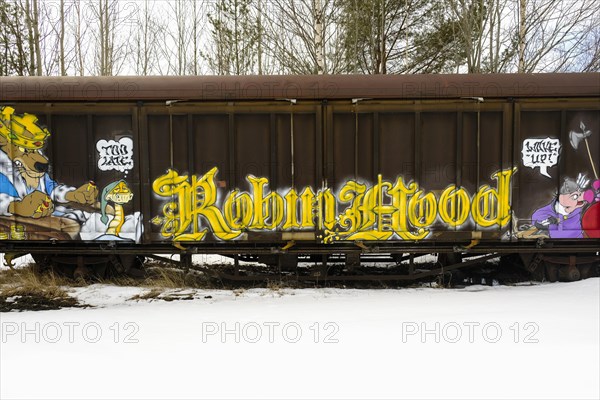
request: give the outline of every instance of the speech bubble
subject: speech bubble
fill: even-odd
[[[557,165],[561,147],[561,144],[559,139],[547,137],[542,139],[540,138],[527,139],[523,141],[522,150],[522,160],[524,165],[533,169],[539,166],[541,174],[549,178],[552,178],[548,172],[548,168]]]
[[[98,164],[98,168],[103,171],[116,170],[123,172],[125,172],[132,169],[134,165],[133,158],[133,140],[129,137],[124,137],[118,141],[101,139],[96,143],[96,147],[99,154]]]

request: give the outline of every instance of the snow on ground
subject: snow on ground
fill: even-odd
[[[194,263],[209,265],[232,264],[234,262],[232,258],[216,254],[197,254],[192,257]],[[22,257],[18,258],[13,261],[14,266],[17,267],[28,264],[34,262],[33,258],[29,254]],[[0,270],[4,268],[8,268],[6,265],[3,253],[0,253]],[[179,255],[173,255],[169,256],[165,256],[174,260],[179,260]],[[246,263],[242,262],[240,263],[243,265]]]
[[[18,267],[26,265],[34,262],[34,261],[30,254],[27,254],[27,255],[17,258],[13,260],[13,267]],[[4,253],[0,253],[0,270],[9,268],[8,267],[4,257]]]
[[[578,282],[513,286],[475,286],[455,290],[428,288],[388,290],[293,289],[212,290],[172,291],[192,300],[128,300],[137,294],[143,294],[147,289],[95,285],[73,289],[73,294],[94,308],[0,314],[0,397],[33,399],[138,398],[457,398],[600,398],[600,279],[596,278]]]

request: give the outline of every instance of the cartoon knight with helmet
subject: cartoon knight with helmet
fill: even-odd
[[[555,199],[548,204],[536,210],[532,216],[532,222],[539,230],[546,230],[551,238],[582,238],[583,234],[581,220],[583,207],[586,203],[584,196],[585,188],[589,185],[589,180],[583,175],[579,174],[577,180],[569,178],[565,178]]]

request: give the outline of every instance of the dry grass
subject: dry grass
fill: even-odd
[[[158,288],[153,288],[148,291],[144,293],[136,295],[130,298],[130,300],[135,300],[133,301],[142,300],[150,300],[159,298],[160,296],[163,292],[163,290]]]
[[[193,280],[186,278],[186,274],[182,270],[171,268],[157,268],[152,270],[152,272],[143,282],[143,286],[155,288],[174,289],[178,288],[191,287],[195,287]]]
[[[132,286],[147,288],[146,292],[133,296],[130,300],[136,301],[143,300],[162,300],[166,301],[183,300],[192,300],[193,296],[188,293],[177,293],[176,289],[207,289],[214,288],[214,285],[201,274],[195,273],[191,271],[187,273],[182,270],[165,266],[147,268],[148,276],[140,280],[134,280],[130,278],[113,278],[102,283]]]
[[[59,286],[73,284],[73,281],[67,279],[52,273],[45,273],[41,274],[36,271],[34,265],[32,264],[22,268],[5,270],[0,273],[0,287],[14,285],[34,287],[45,286]]]
[[[73,286],[74,282],[52,273],[37,273],[33,265],[15,270],[8,270],[0,273],[0,311],[4,312],[14,310],[42,310],[59,309],[65,307],[72,307],[81,306],[75,298],[71,297],[63,287],[68,286]]]
[[[232,290],[233,295],[238,296],[243,295],[246,289],[261,287],[282,296],[284,289],[306,287],[320,287],[310,282],[308,285],[284,279],[279,279],[236,282],[221,281],[215,273],[199,268],[186,271],[174,267],[170,264],[161,262],[150,262],[145,265],[146,275],[142,278],[129,277],[123,274],[100,279],[96,276],[86,280],[75,280],[50,271],[41,274],[33,264],[28,266],[13,270],[5,270],[0,272],[0,311],[6,311],[18,309],[54,309],[64,307],[78,306],[77,300],[68,294],[69,287],[82,286],[94,283],[116,286],[137,287],[145,289],[143,292],[131,298],[131,300],[190,300],[194,298],[194,294],[185,289],[203,289],[207,290],[218,289]]]

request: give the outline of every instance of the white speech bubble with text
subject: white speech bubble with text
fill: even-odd
[[[541,174],[549,178],[552,178],[548,172],[548,168],[557,165],[561,148],[561,144],[559,139],[547,137],[548,138],[540,138],[524,139],[522,147],[522,160],[524,165],[533,169],[539,167]]]
[[[101,171],[117,170],[122,172],[126,172],[134,167],[133,156],[133,140],[129,137],[123,137],[117,141],[113,140],[108,140],[101,139],[96,144],[96,148],[99,154],[98,162],[97,166]]]

